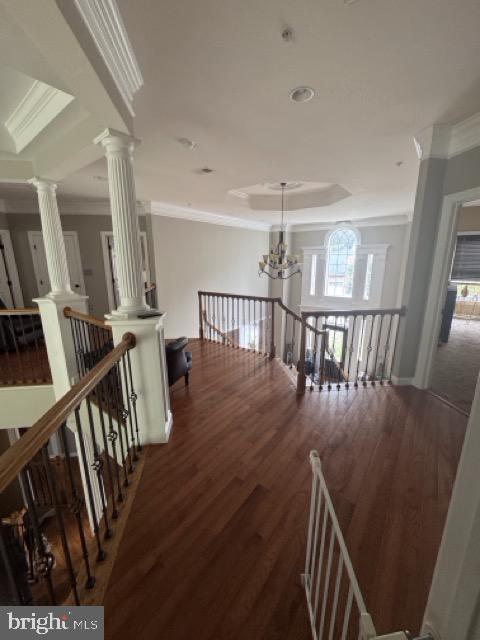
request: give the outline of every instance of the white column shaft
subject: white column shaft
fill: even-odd
[[[56,195],[56,184],[46,180],[34,178],[31,183],[36,187],[38,198],[39,206],[46,257],[51,289],[51,295],[56,296],[68,293],[72,293],[64,240],[61,224]]]
[[[142,266],[138,217],[136,205],[136,198],[132,159],[133,139],[123,134],[108,131],[97,139],[104,147],[107,159],[108,169],[109,188],[115,249],[115,256],[120,303],[117,311],[121,313],[134,314],[146,308],[144,288],[142,280]]]

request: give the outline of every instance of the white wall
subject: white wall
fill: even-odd
[[[251,230],[153,215],[151,219],[152,227],[152,241],[155,257],[158,308],[168,314],[165,320],[165,332],[167,339],[181,336],[194,337],[198,336],[198,290],[268,296],[268,277],[258,277],[258,262],[262,254],[267,252],[269,244],[269,236],[268,231]]]

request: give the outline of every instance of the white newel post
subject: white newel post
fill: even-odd
[[[168,442],[172,423],[170,408],[163,335],[163,318],[146,305],[143,283],[139,228],[133,168],[133,152],[136,141],[131,136],[108,128],[94,140],[104,148],[108,166],[108,177],[120,305],[106,318],[113,329],[114,344],[118,344],[126,332],[132,332],[136,338],[136,346],[130,353],[134,386],[138,399],[136,404],[141,444]],[[148,315],[142,319],[138,315]]]
[[[40,311],[48,356],[51,370],[55,395],[58,400],[70,389],[72,382],[76,380],[77,373],[74,348],[69,320],[63,316],[63,309],[68,306],[79,311],[86,312],[88,298],[74,293],[71,288],[63,234],[56,196],[57,185],[52,181],[35,177],[30,181],[36,189],[37,193],[51,290],[45,297],[35,299]]]
[[[30,182],[36,189],[37,193],[51,290],[45,297],[35,299],[40,311],[44,336],[52,377],[55,399],[60,400],[78,379],[75,352],[69,318],[64,317],[64,308],[68,307],[84,313],[88,311],[88,297],[74,293],[71,288],[66,252],[56,195],[57,185],[52,181],[35,177]],[[77,451],[79,451],[79,439],[73,415],[67,423],[70,430],[74,433]],[[57,456],[61,450],[58,439],[52,436],[51,440],[52,452]],[[91,451],[92,447],[88,433],[84,437],[88,456],[92,456]],[[85,492],[87,488],[85,474],[89,472],[80,464],[80,469]],[[96,491],[93,496],[100,514],[100,498]],[[91,523],[90,505],[87,499],[86,503]]]

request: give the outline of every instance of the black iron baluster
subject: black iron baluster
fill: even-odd
[[[384,384],[385,376],[385,370],[387,363],[391,331],[393,319],[393,314],[389,314],[389,323],[384,350],[384,357],[382,365],[382,372],[380,382],[381,386]]]
[[[83,377],[87,373],[87,369],[88,355],[86,351],[86,346],[83,339],[83,334],[80,321],[74,318],[74,322],[77,334],[78,342],[78,349],[80,364],[80,376]]]
[[[352,358],[354,350],[353,346],[354,342],[355,329],[356,321],[356,316],[352,314],[352,324],[350,329],[351,331],[350,345],[347,349],[348,357],[348,366],[346,361],[344,369],[346,380],[345,384],[345,388],[349,390],[350,382],[350,369],[352,362]],[[347,331],[347,340],[348,338],[348,329]]]
[[[34,373],[33,374],[34,379],[38,382],[42,382],[46,381],[43,375],[43,363],[39,356],[38,342],[36,332],[34,320],[34,314],[29,315],[30,320],[30,324],[34,346],[34,355],[33,360],[35,364],[33,368]]]
[[[388,380],[388,384],[392,384],[392,372],[396,354],[397,341],[398,337],[398,331],[400,320],[400,316],[396,314],[392,314],[392,323],[394,318],[395,318],[397,322],[393,337],[393,343],[392,356],[389,373]]]
[[[354,387],[358,388],[359,370],[361,361],[363,354],[363,343],[365,331],[365,327],[366,317],[365,315],[361,315],[361,325],[358,345],[357,352],[357,362]]]
[[[344,336],[343,332],[340,332],[342,343],[341,353],[338,359],[337,382],[337,390],[340,390],[341,386],[341,382],[343,375],[342,368],[344,364],[342,360],[344,356],[343,343],[343,336]],[[336,344],[336,335],[337,325],[339,318],[338,316],[335,316],[335,337],[334,339]],[[343,316],[344,320],[345,325],[345,319]]]
[[[318,346],[318,333],[317,335],[318,327],[318,318],[316,315],[314,326],[313,324],[315,330],[313,336],[313,349],[312,359],[311,382],[311,390],[313,390],[315,385],[315,375],[317,358]]]
[[[51,605],[57,605],[51,574],[54,564],[54,557],[52,553],[46,551],[43,537],[38,518],[35,502],[32,495],[31,488],[28,477],[24,468],[21,473],[22,486],[26,499],[28,511],[27,513],[29,523],[31,524],[36,547],[36,552],[33,553],[33,563],[35,566],[35,572],[40,575],[46,584]]]
[[[95,578],[91,573],[88,550],[85,537],[82,516],[82,509],[84,505],[84,501],[83,497],[77,488],[74,476],[65,423],[60,426],[60,433],[63,452],[65,457],[67,470],[70,486],[72,501],[70,507],[76,519],[79,537],[80,539],[83,559],[87,576],[85,587],[89,589],[93,588],[95,582]]]
[[[380,326],[378,330],[378,334],[376,342],[375,360],[374,362],[373,377],[371,381],[372,386],[374,386],[377,378],[377,367],[378,355],[380,346],[380,342],[382,334],[383,322],[384,317],[383,313],[380,317]]]
[[[112,397],[110,383],[111,372],[109,372],[105,378],[101,382],[100,392],[103,392],[106,404],[109,427],[109,432],[107,438],[111,445],[114,463],[115,474],[117,486],[117,502],[119,503],[123,502],[123,495],[121,485],[119,466],[119,458],[117,454],[117,446],[116,442],[118,438],[118,433],[113,426],[113,420]],[[125,468],[125,476],[127,479],[127,473]],[[122,457],[122,463],[123,461],[123,455]]]
[[[369,375],[368,370],[368,366],[372,349],[372,336],[375,323],[375,316],[371,313],[371,324],[369,337],[369,341],[367,347],[367,357],[364,375],[363,378],[363,387],[367,386],[368,377]]]
[[[226,299],[226,328],[227,344],[229,344],[228,340],[230,336],[230,299],[228,296]]]
[[[8,372],[9,377],[7,380],[12,383],[14,383],[14,377],[13,370],[10,353],[10,341],[7,336],[4,325],[3,318],[6,317],[2,315],[0,318],[0,329],[2,336],[2,344],[5,345],[6,361]]]
[[[91,406],[90,394],[85,397],[91,438],[94,458],[91,468],[96,472],[97,481],[103,514],[105,529],[105,538],[110,538],[112,534],[109,524],[106,494],[103,473],[104,462],[99,452],[98,445],[96,440],[95,427],[93,418],[93,414]]]
[[[27,604],[22,597],[16,578],[18,574],[11,565],[11,555],[9,551],[6,530],[6,525],[3,524],[0,517],[0,556],[3,562],[3,566],[6,572],[9,585],[16,605],[23,605]]]
[[[294,364],[294,362],[296,359],[295,355],[296,323],[296,318],[294,315],[292,318],[293,321],[292,326],[292,333],[291,352],[290,369],[292,369]]]
[[[140,440],[140,436],[139,432],[137,411],[136,404],[138,397],[134,387],[133,380],[131,362],[130,355],[130,351],[127,351],[127,358],[128,370],[130,386],[130,398],[132,403],[133,417],[135,425],[136,438],[137,452],[142,451],[142,446]]]
[[[123,404],[122,384],[120,368],[117,362],[114,368],[115,373],[114,382],[115,380],[114,390],[116,397],[116,402],[118,419],[120,440],[122,441],[125,436],[125,449],[126,459],[128,462],[128,473],[132,473],[134,469],[130,448],[128,445],[128,433],[127,429],[125,408]]]
[[[111,460],[108,451],[108,444],[105,423],[102,396],[100,385],[97,385],[96,392],[97,406],[101,429],[104,449],[104,454],[103,456],[106,460],[107,474],[109,483],[112,502],[112,519],[118,519],[118,511],[115,498],[115,488],[112,470],[111,467]],[[104,462],[102,459],[102,465]]]
[[[74,319],[70,317],[69,318],[70,327],[72,338],[77,368],[77,372],[80,376],[80,361],[79,357],[77,340],[76,335],[74,328]]]
[[[91,467],[87,457],[83,433],[83,429],[80,417],[80,410],[77,406],[75,410],[75,419],[80,447],[80,452],[84,469],[84,475],[87,488],[87,492],[90,505],[90,513],[93,524],[94,533],[97,544],[97,561],[102,561],[105,559],[106,555],[101,542],[98,519],[97,515],[92,486],[90,472]]]
[[[31,363],[30,352],[26,338],[25,331],[24,316],[22,315],[17,316],[20,326],[22,334],[23,342],[23,347],[22,352],[25,357],[25,361],[30,361],[28,368],[29,369],[27,373],[25,373],[24,368],[24,358],[22,357],[21,361],[22,377],[22,381],[27,382],[31,380],[34,381],[34,368]],[[32,378],[28,378],[27,375],[32,375]]]
[[[8,317],[10,328],[11,336],[16,353],[17,358],[16,361],[17,365],[20,369],[21,377],[23,377],[23,366],[18,345],[18,342],[13,323],[11,314]],[[22,380],[18,380],[18,382],[22,382]],[[14,383],[16,378],[13,378]]]
[[[131,443],[133,455],[133,459],[135,462],[138,461],[138,457],[136,447],[134,430],[133,425],[131,403],[131,399],[128,384],[127,371],[126,358],[124,353],[121,359],[122,363],[123,373],[123,384],[127,405],[125,411],[126,415],[125,418],[128,422],[130,429]],[[128,435],[128,427],[126,427],[127,433]]]
[[[75,604],[79,605],[80,603],[77,586],[76,577],[66,533],[64,520],[59,501],[56,480],[52,471],[50,459],[48,451],[48,445],[45,445],[42,450],[42,454],[51,494],[53,498],[53,505],[55,512],[56,518],[61,540],[65,561],[69,575],[70,585],[74,596]]]

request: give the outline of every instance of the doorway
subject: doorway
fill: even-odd
[[[480,206],[462,206],[458,211],[456,218],[453,253],[441,317],[437,346],[433,358],[429,389],[467,414],[470,410],[480,369]]]
[[[7,230],[0,230],[0,298],[6,308],[12,309],[17,308],[23,308],[24,302],[19,280],[17,268],[9,231]]]
[[[28,234],[29,243],[33,261],[35,275],[39,297],[46,295],[51,289],[48,272],[45,248],[42,231],[29,231]],[[79,245],[77,231],[69,231],[63,233],[67,259],[67,263],[72,289],[75,293],[85,295],[85,287]]]
[[[101,234],[101,239],[104,263],[106,281],[108,298],[110,309],[116,309],[120,303],[116,262],[116,256],[113,232],[102,231]],[[142,265],[142,284],[146,287],[150,282],[150,273],[148,249],[146,232],[142,231],[140,234],[140,241]]]

